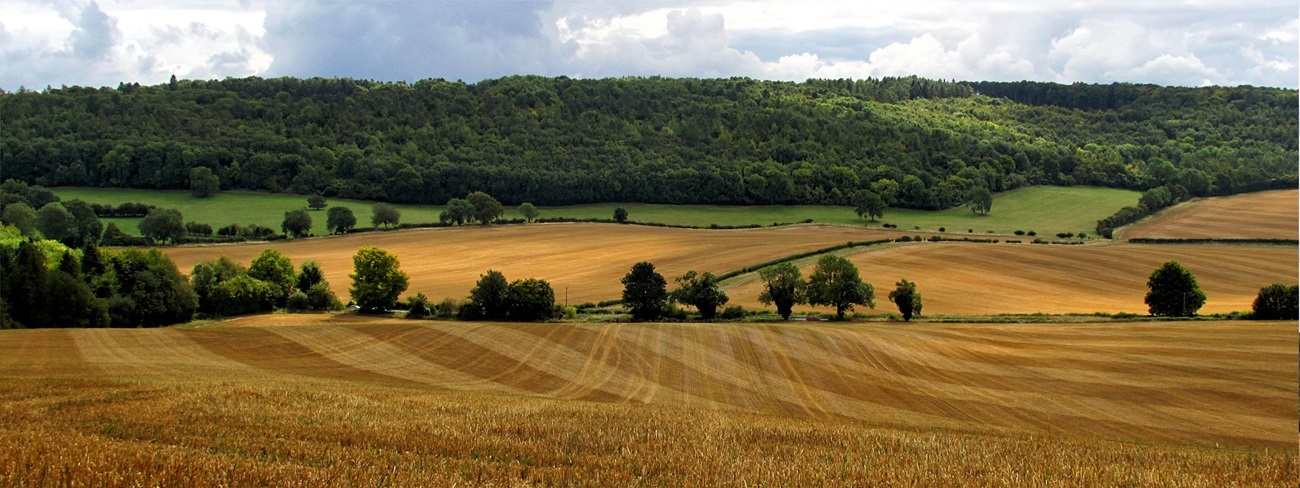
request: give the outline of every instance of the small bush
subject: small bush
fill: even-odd
[[[745,318],[746,313],[743,307],[739,306],[732,306],[726,308],[719,314],[719,318],[726,320],[735,320]]]
[[[1025,231],[1021,230],[1015,230],[1014,233],[1015,235],[1020,236],[1021,236],[1025,235]]]
[[[562,313],[564,320],[573,320],[577,318],[577,308],[572,306],[568,306],[563,308]]]
[[[975,233],[975,229],[966,229],[966,233],[969,234],[973,234]]]
[[[930,243],[931,242],[939,242],[943,240],[942,236],[934,235],[929,238]]]
[[[406,303],[406,307],[408,311],[405,317],[409,319],[420,319],[431,318],[435,315],[433,308],[424,294],[420,293],[413,297],[409,297]]]
[[[1035,231],[1031,230],[1029,231],[1025,234],[1031,237],[1032,237],[1037,235]]]
[[[297,291],[288,297],[285,308],[290,311],[298,312],[299,311],[306,311],[312,309],[309,297],[303,291]]]
[[[939,227],[938,230],[940,232],[946,232],[946,228],[944,227]]]
[[[910,236],[908,236],[904,235],[896,239],[896,242],[911,242],[912,240]]]

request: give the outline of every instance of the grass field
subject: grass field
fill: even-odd
[[[195,329],[4,331],[0,343],[0,483],[12,486],[167,486],[474,485],[683,486],[822,485],[857,486],[1292,486],[1298,469],[1294,440],[1297,373],[1294,322],[1039,325],[899,325],[565,324],[422,323],[341,315],[274,315],[242,318]]]
[[[1042,235],[1052,235],[1059,232],[1092,233],[1097,220],[1107,217],[1123,206],[1136,204],[1139,194],[1133,191],[1086,187],[1032,187],[996,195],[990,215],[976,215],[964,208],[932,212],[890,208],[879,222],[872,223],[858,218],[849,207],[823,206],[733,206],[626,204],[604,204],[541,208],[542,216],[587,219],[609,219],[616,207],[623,206],[633,221],[704,227],[713,224],[735,226],[799,222],[810,218],[819,223],[877,226],[887,222],[898,225],[900,229],[933,231],[943,226],[949,232],[964,233],[968,230],[1009,234],[1016,230],[1033,230]],[[186,191],[134,190],[87,188],[55,188],[56,194],[65,199],[80,199],[88,202],[117,204],[132,201],[181,210],[186,220],[210,224],[217,228],[232,223],[254,223],[279,230],[285,212],[306,207],[305,196],[243,192],[221,192],[209,199],[193,199]],[[398,205],[404,223],[430,223],[438,221],[441,206]],[[362,226],[368,225],[373,202],[330,200],[330,205],[347,206],[353,210]],[[138,234],[138,219],[108,219],[128,233]],[[312,212],[315,235],[325,235],[325,212]],[[522,218],[513,207],[506,210],[506,218]]]
[[[1123,238],[1182,238],[1293,239],[1300,238],[1300,190],[1279,190],[1238,195],[1228,197],[1201,199],[1173,207],[1123,230]]]

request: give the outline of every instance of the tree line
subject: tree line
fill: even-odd
[[[203,196],[222,189],[247,189],[406,203],[439,204],[477,190],[502,197],[502,204],[561,205],[606,202],[698,204],[850,204],[858,190],[872,190],[890,206],[923,209],[950,208],[965,202],[974,188],[997,192],[1033,184],[1094,185],[1142,190],[1178,184],[1192,196],[1221,195],[1297,184],[1297,91],[1251,87],[1180,88],[1125,84],[970,83],[909,77],[859,80],[811,80],[801,83],[732,79],[623,78],[594,80],[514,76],[471,83],[427,79],[414,83],[312,78],[185,80],[159,86],[68,87],[0,93],[0,160],[5,161],[5,175],[31,184],[186,189]]]

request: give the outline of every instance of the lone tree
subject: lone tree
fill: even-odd
[[[349,292],[353,300],[363,313],[383,312],[395,305],[400,294],[406,290],[409,282],[408,275],[400,270],[400,263],[394,255],[376,247],[362,247],[353,257],[354,273],[350,274],[352,285]]]
[[[1282,320],[1286,319],[1293,320],[1300,319],[1300,286],[1294,285],[1288,287],[1282,284],[1273,284],[1260,290],[1258,296],[1254,301],[1252,307],[1255,319],[1266,320]]]
[[[399,224],[400,218],[400,211],[391,205],[384,203],[378,203],[373,206],[372,211],[372,225],[379,227],[383,226],[391,228]]]
[[[220,184],[220,179],[208,167],[196,167],[191,169],[190,176],[190,186],[192,198],[207,198],[212,196],[219,190]]]
[[[916,284],[904,279],[896,283],[896,288],[888,294],[889,300],[897,305],[905,321],[909,321],[915,315],[920,315],[922,308],[922,299],[921,295],[916,288]]]
[[[313,224],[311,217],[306,210],[296,209],[285,213],[282,225],[282,231],[287,235],[297,238],[304,237],[310,234]]]
[[[976,186],[966,192],[965,199],[972,212],[986,215],[990,212],[993,201],[992,193],[987,188]]]
[[[326,199],[323,195],[315,194],[307,197],[308,207],[314,210],[319,210],[324,208],[328,206]]]
[[[798,268],[791,263],[785,262],[759,270],[759,275],[764,284],[764,291],[759,295],[759,300],[766,305],[775,304],[778,312],[784,320],[788,320],[792,312],[793,305],[807,302],[805,296],[807,284],[803,279]]]
[[[489,224],[493,222],[504,214],[504,209],[501,203],[487,193],[480,191],[476,191],[467,195],[466,200],[474,207],[473,218],[483,225]]]
[[[1170,261],[1165,263],[1151,274],[1148,281],[1149,291],[1145,298],[1145,302],[1149,307],[1150,314],[1156,316],[1183,317],[1191,317],[1205,304],[1206,296],[1200,289],[1192,273],[1176,262]]]
[[[827,254],[820,258],[810,278],[808,289],[808,303],[812,305],[828,305],[836,307],[837,319],[843,319],[846,311],[853,310],[855,305],[866,305],[874,309],[874,290],[872,285],[863,282],[859,276],[858,269],[846,258]]]
[[[531,202],[524,202],[518,207],[518,211],[523,215],[526,221],[531,223],[539,217],[540,212]]]
[[[622,207],[617,207],[613,213],[613,218],[616,222],[621,223],[626,223],[628,219],[628,214],[627,210]]]
[[[332,207],[327,212],[327,228],[329,232],[338,234],[347,233],[355,227],[357,222],[355,215],[349,207]]]
[[[853,194],[852,202],[855,208],[855,212],[860,219],[867,215],[871,221],[876,221],[878,217],[883,216],[883,212],[886,207],[884,200],[877,194],[869,190],[859,190]]]
[[[656,272],[653,264],[646,262],[638,262],[633,266],[628,274],[623,277],[621,281],[624,286],[622,297],[623,303],[631,312],[633,319],[643,321],[656,319],[661,317],[668,303],[668,294],[666,290],[666,281],[663,276]]]
[[[708,272],[699,275],[692,270],[675,280],[680,287],[671,294],[672,299],[677,302],[695,307],[700,312],[702,320],[712,320],[716,315],[717,309],[728,302],[729,298],[718,286],[719,281],[716,276]]]

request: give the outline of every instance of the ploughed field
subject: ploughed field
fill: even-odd
[[[1123,232],[1123,238],[1170,238],[1295,239],[1300,238],[1300,190],[1278,190],[1237,195],[1228,197],[1202,199],[1176,206],[1166,210],[1156,217],[1142,221]]]
[[[321,263],[334,290],[346,301],[353,255],[359,247],[375,245],[397,255],[411,279],[407,294],[423,293],[435,301],[444,297],[465,298],[481,274],[490,268],[503,272],[508,279],[538,278],[550,281],[561,303],[567,288],[569,304],[620,299],[622,278],[637,261],[651,261],[669,282],[689,270],[719,274],[786,256],[845,243],[892,238],[913,233],[818,225],[736,230],[679,229],[610,224],[535,224],[506,226],[427,229],[241,245],[164,248],[186,274],[198,263],[224,255],[246,265],[265,248],[277,249],[298,264],[310,258]],[[1079,313],[1145,313],[1146,279],[1164,261],[1177,260],[1192,271],[1209,297],[1202,314],[1248,310],[1259,289],[1275,282],[1292,283],[1300,266],[1294,248],[1271,246],[1089,244],[1080,246],[926,242],[852,248],[849,252],[863,279],[877,288],[877,313],[897,312],[885,296],[900,278],[918,283],[926,314]],[[727,283],[731,304],[759,310],[760,283],[753,273]],[[805,278],[810,275],[815,257],[801,262]]]
[[[270,315],[241,318],[197,328],[5,331],[0,342],[0,481],[15,486],[79,485],[505,485],[528,484],[625,485],[884,484],[908,486],[1139,485],[1216,486],[1289,486],[1295,482],[1296,355],[1294,322],[1191,322],[999,325],[865,323],[825,324],[514,324],[406,321],[342,315]]]

